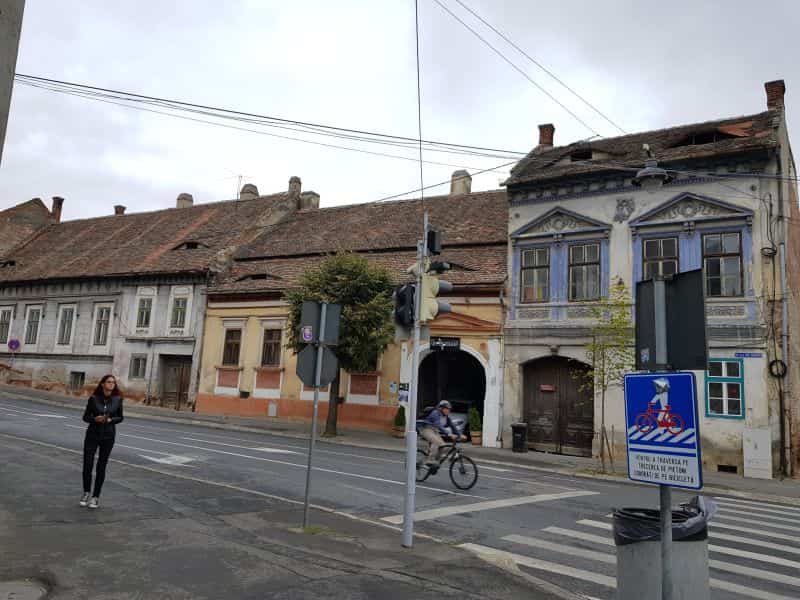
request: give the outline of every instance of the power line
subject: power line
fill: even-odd
[[[416,144],[420,142],[439,146],[508,154],[524,155],[528,152],[516,151],[431,140],[422,140],[415,138],[362,130],[288,119],[229,109],[145,95],[99,87],[22,74],[16,74],[15,79],[19,81],[27,80],[35,82],[74,87],[95,92],[114,94],[122,94],[131,98],[149,102],[167,103],[171,105],[211,111],[244,117],[260,119],[280,123],[313,128],[326,131],[375,137],[412,143]]]
[[[474,29],[453,12],[439,0],[433,1],[492,50],[513,68],[517,71],[538,89],[575,119],[587,129],[596,135],[602,137],[598,132],[538,83],[494,46]]]
[[[515,49],[576,97],[587,106],[613,126],[623,134],[627,134],[626,131],[573,89],[557,76],[515,43],[508,37],[488,22],[480,15],[461,0],[454,0],[461,6],[495,33]]]

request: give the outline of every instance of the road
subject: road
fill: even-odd
[[[444,470],[416,488],[416,531],[463,547],[488,559],[513,561],[523,572],[596,599],[610,599],[614,597],[615,551],[610,530],[612,508],[625,506],[656,507],[659,496],[655,488],[572,477],[504,464],[479,464],[480,475],[477,485],[466,493],[455,489]],[[196,426],[157,422],[129,417],[120,425],[102,501],[103,507],[115,505],[117,486],[115,460],[187,480],[200,480],[221,490],[236,490],[241,497],[285,499],[295,503],[303,500],[307,455],[304,441],[271,435],[220,431]],[[710,537],[712,596],[715,600],[746,598],[785,600],[800,598],[800,508],[716,496],[720,511],[712,523]],[[401,455],[395,452],[372,450],[322,442],[316,447],[311,502],[356,517],[397,525],[403,512],[405,474]],[[75,410],[41,405],[17,399],[0,399],[0,435],[3,445],[25,448],[35,441],[42,447],[81,451],[84,426]],[[688,501],[691,494],[676,491],[674,502]],[[75,477],[75,503],[81,494],[79,476]]]

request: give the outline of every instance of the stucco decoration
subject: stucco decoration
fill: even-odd
[[[587,232],[591,231],[604,232],[610,231],[611,225],[597,220],[587,216],[581,215],[560,207],[555,207],[517,230],[511,234],[511,239],[552,235],[557,237],[573,232]]]
[[[613,221],[621,223],[628,220],[635,209],[635,202],[633,198],[619,198],[617,201],[616,210]]]
[[[734,213],[721,207],[709,204],[696,199],[689,199],[687,198],[652,216],[650,220],[671,220],[730,215]]]
[[[588,307],[571,307],[567,309],[567,319],[579,319],[590,318],[593,316],[592,309]]]
[[[740,305],[713,305],[706,308],[706,315],[714,317],[744,317],[746,313],[745,307]]]
[[[545,308],[546,309],[519,309],[518,314],[519,319],[550,319],[550,310]]]
[[[590,223],[565,214],[553,214],[551,217],[529,229],[526,233],[542,233],[561,232],[565,230],[573,230],[591,226]]]

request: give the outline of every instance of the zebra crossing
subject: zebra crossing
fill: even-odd
[[[795,600],[800,597],[800,507],[770,504],[735,498],[717,497],[718,512],[711,521],[708,540],[711,596],[713,600],[750,598],[758,600]],[[614,599],[616,584],[616,559],[611,514],[598,518],[578,519],[571,527],[549,526],[539,530],[535,536],[514,534],[503,536],[497,548],[468,542],[460,546],[487,560],[511,562],[539,577],[596,600]]]

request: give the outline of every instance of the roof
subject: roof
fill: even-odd
[[[232,269],[208,292],[214,294],[241,294],[279,292],[295,287],[304,271],[319,264],[323,256],[279,257],[234,263]],[[452,269],[443,277],[457,286],[476,287],[497,287],[503,284],[506,275],[507,249],[505,243],[489,246],[446,248],[438,259],[452,263]],[[410,277],[405,270],[416,261],[416,251],[366,252],[361,254],[372,264],[385,268],[396,283],[407,281]]]
[[[286,192],[247,200],[234,200],[196,205],[188,208],[173,208],[155,211],[67,221],[48,226],[23,245],[4,256],[4,260],[14,260],[14,265],[0,268],[0,283],[38,280],[148,274],[176,274],[205,272],[221,249],[248,241],[263,228],[262,223],[279,200],[287,197]],[[186,242],[196,242],[197,247],[192,249],[180,248]]]
[[[569,145],[547,149],[535,148],[512,169],[510,177],[503,185],[512,186],[527,183],[538,183],[563,177],[622,170],[642,167],[646,157],[642,146],[647,143],[660,165],[742,153],[773,148],[778,145],[777,129],[782,113],[778,108],[757,114],[678,126],[592,141],[581,141]],[[591,151],[592,159],[582,156],[578,151]],[[575,153],[579,153],[574,161],[569,158]],[[699,136],[691,144],[691,136]]]
[[[9,251],[26,240],[43,227],[51,223],[51,214],[40,198],[35,198],[0,212],[0,256],[4,256]]]
[[[507,238],[508,208],[505,190],[490,191],[390,202],[380,202],[298,211],[287,219],[267,229],[257,238],[237,253],[237,259],[328,253],[340,250],[360,251],[414,248],[421,236],[423,213],[428,212],[430,225],[442,232],[444,244],[448,246],[505,242]]]
[[[380,202],[301,211],[268,228],[251,243],[240,247],[232,268],[208,292],[216,294],[231,294],[281,291],[296,286],[303,271],[318,264],[322,257],[342,250],[359,252],[371,262],[387,269],[397,283],[408,280],[406,269],[415,262],[417,241],[421,236],[423,212],[428,212],[430,225],[443,233],[444,250],[439,259],[454,265],[445,278],[458,286],[500,286],[504,283],[507,267],[507,235],[508,214],[507,197],[504,190],[488,191],[392,202]]]

